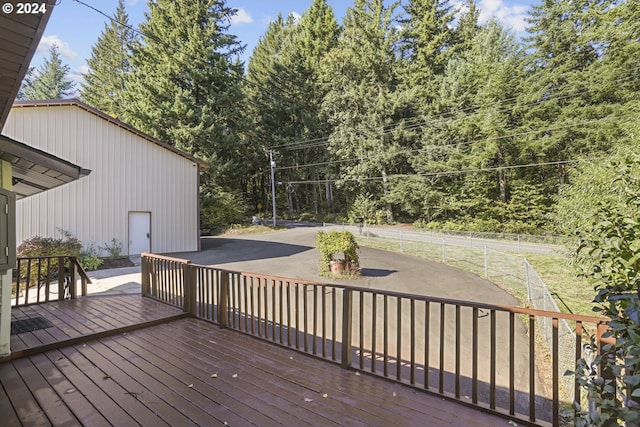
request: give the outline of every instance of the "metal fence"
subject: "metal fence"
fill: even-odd
[[[445,263],[481,276],[499,285],[517,298],[524,306],[546,311],[561,312],[555,300],[543,280],[526,258],[511,253],[558,253],[563,250],[559,245],[561,239],[549,237],[534,243],[536,239],[531,236],[509,235],[513,240],[495,240],[489,237],[503,239],[508,235],[496,233],[454,232],[421,231],[398,228],[368,226],[360,224],[325,224],[322,228],[327,231],[349,231],[356,235],[359,243],[368,246],[410,253],[428,259]],[[559,374],[562,378],[564,398],[572,402],[574,397],[574,378],[563,374],[575,368],[575,342],[574,325],[570,325],[567,320],[561,319],[558,332],[559,338]],[[537,323],[536,337],[549,352],[553,346],[553,325],[549,318]]]

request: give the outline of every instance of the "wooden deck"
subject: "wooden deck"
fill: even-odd
[[[278,425],[445,426],[485,426],[508,425],[508,421],[413,389],[368,375],[342,369],[336,365],[191,318],[175,319],[176,312],[172,308],[138,296],[120,297],[86,297],[79,300],[72,311],[68,305],[51,309],[55,304],[27,307],[31,312],[16,311],[16,317],[43,312],[64,334],[45,329],[31,333],[33,338],[19,337],[24,347],[45,330],[51,337],[37,337],[45,346],[40,353],[33,347],[20,358],[0,363],[0,412],[3,426],[36,425],[119,425],[178,426],[249,425],[272,426]],[[50,347],[56,336],[65,341],[65,346],[55,349]],[[148,325],[142,329],[132,330],[135,323]],[[119,327],[117,335],[105,335]]]
[[[157,301],[135,295],[102,296],[87,297],[66,301],[58,301],[35,305],[16,307],[12,308],[12,322],[19,320],[37,317],[42,317],[51,322],[53,327],[33,331],[11,336],[12,358],[20,357],[37,352],[83,341],[90,335],[94,338],[121,333],[131,330],[155,324],[183,316],[182,310]]]

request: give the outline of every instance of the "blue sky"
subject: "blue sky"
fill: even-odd
[[[82,80],[82,73],[87,71],[86,60],[90,55],[92,46],[96,42],[104,28],[106,18],[95,11],[73,0],[58,0],[35,56],[31,65],[38,67],[47,54],[50,47],[54,43],[58,46],[63,62],[70,66],[72,79],[78,81]],[[247,60],[258,41],[270,22],[281,12],[285,17],[291,13],[300,15],[312,4],[312,0],[228,0],[227,4],[239,11],[232,23],[230,32],[236,35],[241,42],[247,46],[243,59]],[[494,16],[517,33],[523,31],[525,24],[524,20],[531,5],[535,0],[476,0],[481,12],[481,22]],[[135,26],[144,20],[144,14],[147,10],[147,0],[126,0],[126,8],[131,24]],[[113,15],[117,6],[117,0],[81,0],[109,15]],[[328,4],[333,8],[337,19],[341,21],[353,0],[328,0]],[[449,0],[452,6],[463,4],[463,0]]]

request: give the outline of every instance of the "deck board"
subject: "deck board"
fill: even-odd
[[[322,360],[193,318],[176,318],[177,309],[136,295],[109,297],[85,297],[72,304],[60,302],[24,307],[11,313],[17,318],[40,315],[54,323],[54,327],[12,337],[12,344],[31,345],[45,344],[39,354],[23,354],[21,358],[0,362],[0,411],[3,415],[2,425],[84,425],[88,426],[129,425],[155,426],[164,425],[299,426],[335,425],[364,426],[484,426],[507,425],[504,419],[390,381],[340,368],[338,364]],[[105,330],[149,322],[151,319],[168,319],[159,324],[106,336]],[[74,340],[58,348],[45,347],[53,341],[79,337],[85,341]]]
[[[53,327],[20,334],[12,335],[10,343],[12,352],[19,357],[24,353],[31,354],[40,346],[63,344],[68,340],[79,339],[96,334],[102,334],[129,328],[148,322],[156,321],[182,315],[182,310],[136,294],[134,295],[102,296],[85,297],[68,301],[58,301],[41,304],[12,308],[12,321],[27,318],[41,316],[53,323]]]

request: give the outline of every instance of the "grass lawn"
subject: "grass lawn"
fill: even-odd
[[[216,235],[223,236],[245,235],[248,234],[256,234],[269,233],[269,232],[286,230],[286,227],[279,226],[275,228],[271,226],[259,225],[250,225],[246,226],[242,225],[237,225],[230,227]]]
[[[546,285],[561,311],[585,315],[594,315],[591,302],[595,294],[593,288],[585,279],[577,277],[574,269],[569,263],[568,256],[561,254],[531,254],[525,253],[489,251],[487,255],[488,263],[492,266],[489,272],[489,279],[507,290],[521,301],[526,301],[527,297],[524,275],[524,258],[526,258]],[[445,254],[448,264],[484,277],[485,273],[484,251],[481,249],[447,246]],[[402,249],[402,253],[441,262],[443,257],[441,245],[418,242],[410,242],[404,241]],[[358,245],[397,252],[401,252],[398,241],[393,239],[357,237]]]

